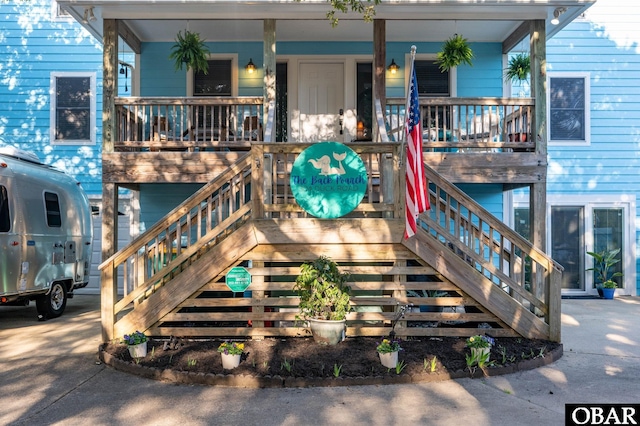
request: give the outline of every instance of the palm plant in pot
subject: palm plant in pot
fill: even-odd
[[[622,272],[612,272],[611,268],[621,261],[617,257],[620,251],[620,248],[613,250],[604,250],[600,252],[587,252],[594,260],[593,267],[587,269],[587,271],[594,271],[596,287],[600,296],[609,299],[613,298],[617,284],[613,279],[614,278],[623,276]]]
[[[322,344],[334,345],[345,339],[346,317],[351,308],[350,303],[350,288],[346,283],[350,274],[341,272],[336,262],[325,256],[321,256],[315,260],[302,264],[300,273],[293,288],[300,298],[299,307],[300,312],[297,318],[308,321],[315,341]]]

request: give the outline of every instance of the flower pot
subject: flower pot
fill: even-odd
[[[602,288],[602,291],[604,299],[612,299],[614,298],[615,288]]]
[[[472,356],[477,360],[478,359],[486,354],[490,354],[490,348],[488,347],[486,348],[470,348]],[[489,357],[487,357],[487,362],[489,359]]]
[[[141,358],[146,356],[147,354],[147,341],[144,342],[136,345],[128,345],[128,349],[130,354],[132,358]]]
[[[239,366],[239,365],[241,358],[241,354],[229,354],[221,353],[221,354],[223,369],[233,369]]]
[[[396,351],[397,352],[381,353],[379,351],[380,362],[381,360],[382,365],[388,368],[396,368],[398,361],[398,352]]]
[[[328,320],[308,319],[309,324],[314,340],[318,343],[326,345],[333,345],[337,344],[345,339],[346,320],[338,321]]]

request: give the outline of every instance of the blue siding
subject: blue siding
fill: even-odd
[[[169,212],[202,187],[202,185],[196,184],[140,184],[140,217],[141,233],[152,226],[161,219]]]
[[[101,194],[101,166],[102,45],[72,20],[52,19],[51,0],[34,0],[27,2],[0,2],[0,81],[0,145],[7,144],[34,152],[46,163],[62,169],[79,180],[89,194]],[[49,137],[50,125],[50,72],[70,72],[96,72],[97,91],[96,95],[97,142],[95,146],[51,145]]]

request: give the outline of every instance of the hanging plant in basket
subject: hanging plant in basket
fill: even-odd
[[[472,66],[473,53],[466,39],[456,33],[444,43],[440,52],[438,52],[436,62],[439,66],[441,72],[449,71],[451,68],[456,67],[463,63],[465,63]]]
[[[210,53],[204,42],[200,37],[199,33],[190,32],[186,29],[183,36],[181,31],[178,33],[169,58],[175,61],[175,70],[181,70],[184,64],[187,70],[192,69],[196,72],[200,71],[205,74],[208,74],[208,70],[207,55]]]
[[[519,53],[511,58],[505,71],[505,81],[518,81],[522,82],[527,80],[529,78],[530,68],[530,58],[528,54],[523,53]]]

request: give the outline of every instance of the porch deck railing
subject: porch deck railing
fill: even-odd
[[[231,147],[248,149],[251,141],[263,141],[263,97],[158,97],[150,98],[130,97],[128,98],[116,98],[115,102],[117,119],[116,139],[114,147],[116,151],[161,150],[191,150],[222,149]]]
[[[429,98],[421,97],[419,101],[421,111],[424,151],[460,153],[477,151],[500,152],[526,152],[535,150],[535,141],[532,137],[532,120],[535,104],[533,98],[457,98],[447,97]],[[391,141],[401,141],[404,127],[406,106],[404,98],[388,98],[386,105],[387,133]]]

